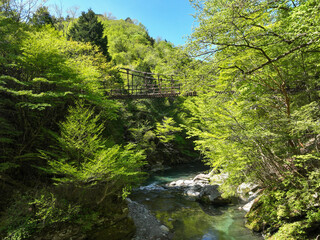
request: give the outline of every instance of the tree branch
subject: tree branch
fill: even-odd
[[[271,59],[266,62],[255,68],[250,70],[244,73],[248,75],[268,65],[281,59],[294,52],[310,45],[314,43],[319,40],[319,37],[316,37],[318,38],[312,40],[308,42],[298,46],[282,54],[275,58]]]

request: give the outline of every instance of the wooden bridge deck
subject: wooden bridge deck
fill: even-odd
[[[118,71],[121,73],[125,83],[119,87],[114,87],[106,89],[106,94],[112,99],[134,99],[153,98],[176,97],[182,94],[182,84],[177,80],[173,78],[173,75],[164,75],[152,73],[133,70],[125,68],[122,68]],[[184,92],[183,96],[197,96],[196,92]]]

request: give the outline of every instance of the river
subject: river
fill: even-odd
[[[180,179],[188,179],[192,178],[207,168],[201,164],[188,164],[153,174],[143,186],[133,192],[130,197],[133,200],[145,205],[154,215],[174,233],[173,238],[175,240],[252,240],[259,240],[263,239],[261,235],[253,233],[245,227],[245,212],[238,209],[240,204],[234,204],[226,206],[216,207],[209,205],[203,205],[183,195],[181,191],[176,189],[170,190],[160,187],[166,183]]]

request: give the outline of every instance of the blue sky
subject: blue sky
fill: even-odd
[[[181,45],[185,43],[187,36],[191,34],[194,20],[191,15],[195,13],[188,0],[90,0],[49,0],[46,5],[48,6],[55,4],[62,5],[64,11],[73,6],[79,7],[78,13],[80,14],[83,11],[87,11],[90,7],[96,13],[102,14],[106,12],[111,12],[118,19],[125,19],[129,17],[132,19],[136,19],[144,25],[148,30],[150,35],[154,38],[160,37],[169,41],[177,45]]]

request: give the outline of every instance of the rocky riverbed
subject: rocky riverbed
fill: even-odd
[[[244,227],[245,220],[244,218],[245,212],[250,206],[261,190],[256,186],[252,184],[242,184],[238,189],[240,198],[227,199],[222,197],[219,191],[219,186],[228,176],[225,174],[207,174],[201,173],[191,177],[180,178],[169,182],[154,182],[135,190],[128,200],[129,211],[131,217],[135,223],[137,230],[134,240],[147,239],[202,239],[206,240],[215,239],[244,239],[248,240],[253,239],[262,239],[262,237],[254,234],[249,230]]]

